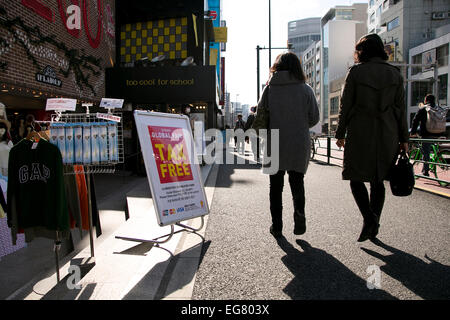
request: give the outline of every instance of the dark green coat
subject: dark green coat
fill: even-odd
[[[378,58],[374,58],[368,62],[355,65],[348,72],[341,98],[339,117],[339,122],[335,137],[339,139],[345,138],[344,159],[342,176],[344,180],[362,181],[366,182],[388,180],[389,170],[398,153],[399,142],[408,142],[408,129],[406,119],[406,109],[403,79],[397,68]]]

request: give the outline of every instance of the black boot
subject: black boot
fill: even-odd
[[[379,225],[380,218],[378,215],[376,218],[375,225],[373,229],[372,234],[370,236],[370,240],[372,240],[376,239],[377,234],[378,235],[380,224]]]
[[[272,235],[276,238],[280,238],[282,236],[282,232],[281,229],[276,229],[275,230],[274,225],[272,225],[269,230]]]
[[[366,240],[375,238],[375,237],[378,232],[378,224],[376,220],[374,219],[364,219],[364,222],[362,230],[360,235],[357,241],[360,242],[366,241]]]
[[[294,214],[294,234],[297,235],[301,235],[305,233],[306,231],[306,221],[305,214],[295,211]]]

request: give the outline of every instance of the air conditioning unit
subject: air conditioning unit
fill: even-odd
[[[447,13],[445,12],[433,12],[432,15],[432,20],[443,20],[447,18]]]

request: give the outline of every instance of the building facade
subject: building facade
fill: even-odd
[[[292,45],[291,51],[293,52],[301,59],[303,55],[303,51],[307,49],[311,44],[319,40],[320,40],[320,18],[308,18],[306,19],[292,21],[288,23],[288,43]]]
[[[320,100],[321,114],[322,132],[330,134],[337,128],[338,110],[341,87],[349,68],[354,64],[354,50],[355,44],[360,37],[367,33],[367,3],[356,3],[351,6],[338,6],[331,8],[321,20],[321,25],[320,76],[321,96]]]
[[[368,2],[374,6],[369,6],[369,14],[376,14],[380,13],[379,20],[379,25],[370,24],[369,31],[376,31],[386,44],[387,50],[390,55],[390,61],[394,61],[403,63],[407,63],[410,49],[436,38],[436,29],[449,23],[449,0],[444,0],[379,0]]]
[[[410,49],[409,54],[409,61],[413,61],[424,65],[421,67],[410,68],[408,76],[410,80],[408,83],[408,119],[410,125],[414,115],[418,110],[418,106],[423,101],[426,94],[432,93],[436,96],[438,101],[441,106],[449,106],[449,76],[450,70],[449,63],[450,29],[450,24],[440,28],[437,28],[435,34],[436,38]],[[436,63],[436,70],[431,66]]]
[[[0,5],[0,70],[0,100],[6,107],[8,113],[13,117],[15,113],[29,113],[34,115],[37,121],[44,113],[47,98],[61,97],[78,99],[79,103],[86,102],[98,103],[105,94],[105,69],[114,65],[116,60],[115,0],[105,0],[100,2],[96,6],[89,4],[80,7],[81,16],[79,28],[68,29],[66,10],[69,4],[61,1],[2,1]],[[10,121],[15,121],[12,117]]]

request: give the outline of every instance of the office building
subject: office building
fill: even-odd
[[[323,133],[332,133],[337,126],[340,92],[348,70],[354,63],[354,47],[357,40],[362,36],[367,33],[367,3],[356,3],[351,6],[337,6],[329,10],[321,20],[321,58],[320,56],[321,84],[321,115],[322,129]]]
[[[368,11],[370,16],[374,15],[374,24],[369,16],[369,32],[374,31],[379,34],[386,44],[386,48],[390,55],[390,61],[408,63],[409,50],[435,38],[437,29],[449,23],[449,12],[450,4],[448,0],[407,0],[370,0]]]
[[[292,45],[292,50],[301,60],[303,53],[303,51],[309,47],[313,43],[320,40],[320,18],[308,18],[306,19],[292,21],[288,23],[288,43]]]
[[[412,80],[408,82],[408,118],[410,126],[414,115],[418,110],[419,103],[423,102],[425,95],[429,93],[433,93],[441,106],[449,106],[449,72],[450,74],[449,59],[450,24],[436,29],[435,34],[436,38],[410,49],[409,54],[409,61],[416,63],[422,63],[423,67],[415,67],[409,69],[408,79]],[[432,67],[433,63],[437,66],[436,70]]]

